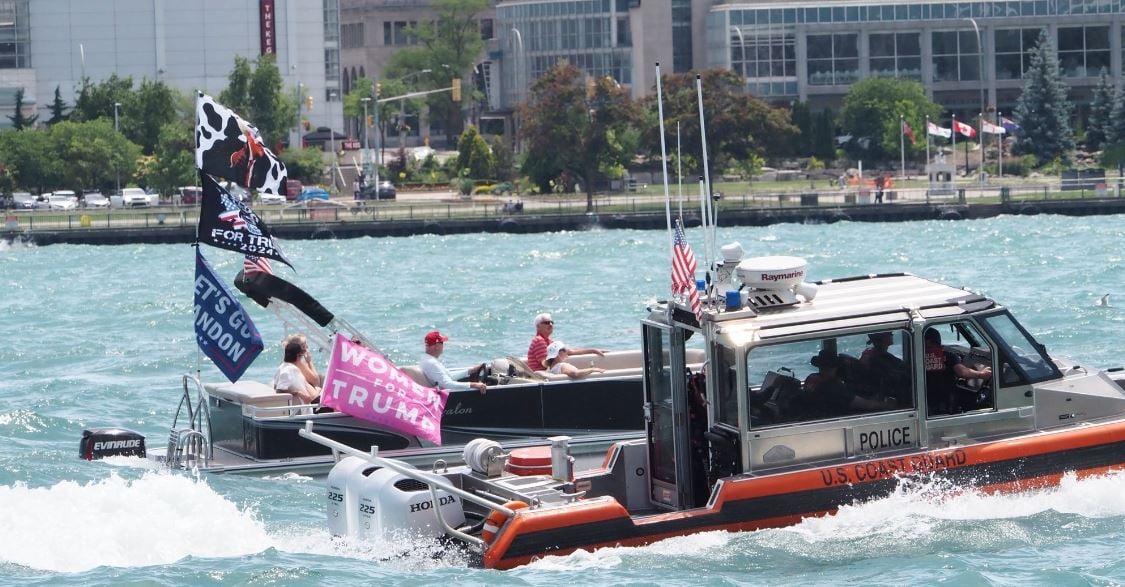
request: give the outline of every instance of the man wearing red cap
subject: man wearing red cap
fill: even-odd
[[[486,393],[487,387],[483,382],[461,382],[457,379],[478,375],[484,366],[483,364],[455,373],[446,368],[439,359],[444,349],[444,343],[450,339],[436,330],[428,333],[424,336],[425,348],[425,354],[420,362],[420,366],[426,379],[432,387],[455,391],[463,391],[476,388],[482,394]]]

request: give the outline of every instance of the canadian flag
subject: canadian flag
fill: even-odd
[[[954,130],[965,137],[972,138],[976,136],[976,130],[971,126],[967,124],[954,120],[953,123]]]

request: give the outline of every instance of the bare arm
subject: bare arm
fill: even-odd
[[[594,354],[600,356],[605,356],[605,351],[595,348],[572,347],[568,347],[567,350],[571,356],[578,355],[583,355]]]
[[[956,376],[966,379],[990,379],[992,374],[991,368],[986,366],[979,370],[973,369],[963,364],[959,363],[953,366],[953,371]]]
[[[605,369],[594,367],[580,369],[568,363],[562,363],[561,369],[561,373],[566,375],[572,379],[580,379],[594,373],[601,373],[605,371]]]

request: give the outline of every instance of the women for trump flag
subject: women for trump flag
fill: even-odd
[[[448,391],[423,386],[401,371],[388,359],[378,352],[351,341],[338,332],[334,339],[332,352],[324,383],[321,404],[340,412],[441,445],[440,427],[442,414],[448,398]]]

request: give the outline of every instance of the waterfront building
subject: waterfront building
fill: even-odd
[[[654,91],[653,64],[660,61],[667,72],[720,66],[744,75],[747,91],[777,104],[807,99],[814,107],[838,107],[851,83],[869,76],[886,76],[920,81],[938,104],[970,118],[983,108],[1010,111],[1021,90],[1030,55],[1041,28],[1046,28],[1056,45],[1065,81],[1071,86],[1071,99],[1081,106],[1086,103],[1103,67],[1115,78],[1122,76],[1123,0],[908,1],[855,1],[801,2],[797,1],[671,0],[664,2],[640,2],[636,0],[505,0],[497,4],[495,56],[502,73],[499,110],[509,109],[521,101],[531,83],[554,63],[565,59],[596,75],[609,75],[639,96]]]
[[[286,88],[312,98],[312,109],[305,103],[300,112],[311,128],[326,126],[339,128],[342,119],[339,56],[339,0],[259,0],[255,2],[144,0],[0,0],[0,128],[9,125],[16,90],[25,89],[26,114],[38,113],[45,122],[56,86],[67,103],[72,106],[83,77],[97,83],[115,73],[122,78],[158,80],[187,93],[198,89],[217,94],[225,88],[237,55],[253,60],[263,53],[274,53]]]

